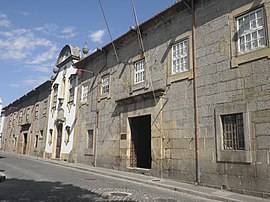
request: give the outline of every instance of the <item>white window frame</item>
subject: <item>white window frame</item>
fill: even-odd
[[[81,102],[83,103],[87,102],[88,94],[88,86],[86,85],[84,86],[83,84],[81,87]]]
[[[104,95],[109,93],[110,91],[110,75],[105,75],[107,76],[103,76],[101,79],[101,95]]]
[[[173,45],[172,46],[172,53],[171,57],[172,57],[171,69],[171,73],[172,75],[175,74],[189,71],[190,70],[189,65],[189,40],[187,39],[185,39]]]
[[[134,84],[138,84],[144,82],[145,80],[145,59],[143,59],[134,63]]]
[[[263,8],[259,8],[257,9],[247,13],[236,18],[237,24],[237,41],[238,53],[241,54],[247,53],[267,46],[266,35],[266,31],[264,10]],[[243,22],[243,25],[241,26],[239,22]],[[245,26],[248,26],[248,29],[245,29]],[[260,17],[257,13],[261,13]],[[244,20],[248,20],[247,24]],[[244,29],[243,32],[241,27]]]

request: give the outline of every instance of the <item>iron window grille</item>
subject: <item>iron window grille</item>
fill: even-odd
[[[260,8],[241,16],[237,18],[238,41],[238,49],[239,53],[244,53],[261,48],[265,47],[266,45],[265,28],[264,15],[263,8]]]
[[[244,130],[243,117],[243,113],[236,113],[238,114],[221,115],[222,126],[223,132],[223,149],[226,150],[245,150],[245,145]]]
[[[145,60],[143,60],[145,59],[141,60],[135,63],[134,66],[134,84],[136,84],[141,83],[145,81]]]
[[[172,66],[171,73],[174,74],[189,71],[188,64],[188,39],[185,40],[180,42],[172,46]]]

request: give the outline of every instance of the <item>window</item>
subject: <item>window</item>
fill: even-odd
[[[47,107],[48,101],[46,99],[43,103],[43,115],[45,116],[47,112]]]
[[[81,89],[81,102],[87,102],[88,90],[88,86],[82,86]]]
[[[104,76],[101,80],[101,95],[108,94],[110,89],[110,77],[108,76]]]
[[[70,126],[66,126],[65,128],[66,130],[65,142],[67,145],[70,141],[71,130]]]
[[[188,56],[188,40],[184,40],[172,46],[172,66],[171,73],[174,74],[178,73],[183,72],[189,71]]]
[[[145,60],[143,60],[145,59],[141,60],[135,63],[134,66],[134,84],[137,84],[145,81]]]
[[[35,118],[37,119],[38,118],[39,110],[39,104],[36,104],[35,109]]]
[[[59,84],[54,84],[53,89],[53,97],[52,108],[55,109],[57,104],[58,89]]]
[[[251,120],[251,115],[248,110],[247,103],[223,103],[221,104],[217,104],[214,112],[215,114],[215,124],[216,142],[217,162],[243,163],[252,163],[252,139],[251,137],[253,132]]]
[[[32,109],[28,108],[27,107],[26,117],[26,121],[29,121],[30,117],[30,110]]]
[[[49,137],[48,144],[51,145],[52,143],[53,129],[49,129]]]
[[[87,144],[87,148],[89,149],[93,149],[93,130],[91,129],[92,130],[88,130]]]
[[[67,102],[71,103],[74,103],[75,89],[76,80],[76,76],[75,75],[71,75],[69,79],[70,80],[69,95],[69,101]]]
[[[223,149],[226,150],[245,150],[245,145],[244,130],[243,117],[243,113],[236,113],[238,114],[221,115],[222,126],[223,134]]]
[[[254,11],[248,13],[237,18],[238,41],[238,52],[240,53],[244,53],[261,48],[265,47],[266,45],[265,28],[264,17],[264,13],[262,8],[261,8]]]
[[[22,121],[23,113],[22,109],[19,113],[19,123],[23,122]]]
[[[37,148],[38,146],[38,137],[40,136],[36,135],[35,138],[35,143],[34,148]]]
[[[43,130],[40,130],[40,137],[43,137]]]

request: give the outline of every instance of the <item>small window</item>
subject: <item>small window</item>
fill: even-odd
[[[66,126],[65,130],[66,128],[66,133],[65,142],[67,145],[70,141],[71,130],[70,126]]]
[[[35,118],[37,119],[38,118],[39,110],[39,105],[38,103],[35,107]]]
[[[30,117],[31,109],[29,108],[27,108],[26,117],[26,121],[29,121]]]
[[[35,143],[34,148],[37,148],[38,146],[38,140],[39,136],[37,134],[35,137]]]
[[[54,84],[53,89],[53,95],[52,108],[55,109],[57,104],[58,89],[59,84]]]
[[[143,60],[145,59],[141,60],[135,63],[134,66],[134,84],[137,84],[145,81],[145,60]]]
[[[265,26],[264,17],[264,13],[262,8],[261,8],[254,11],[248,13],[237,18],[238,41],[238,52],[240,53],[244,53],[261,48],[265,47],[266,45]]]
[[[102,76],[101,83],[101,95],[108,94],[110,90],[110,77],[108,76],[104,76],[103,78]]]
[[[172,66],[171,73],[174,74],[189,71],[188,56],[188,40],[184,40],[172,46]]]
[[[23,112],[22,109],[19,113],[19,123],[22,123]]]
[[[94,145],[93,136],[93,130],[91,129],[92,130],[88,130],[87,144],[87,148],[89,149],[93,149],[93,143]]]
[[[88,91],[88,86],[82,86],[81,89],[81,102],[85,103],[86,101],[87,103]]]
[[[40,137],[43,137],[43,130],[40,130]]]
[[[70,77],[70,81],[69,94],[69,103],[74,103],[75,89],[76,82],[76,78],[75,75],[71,75]]]
[[[47,112],[47,107],[48,101],[46,99],[43,103],[43,115],[45,116]]]
[[[223,149],[226,150],[245,150],[245,143],[244,130],[243,117],[243,113],[236,113],[238,114],[221,115],[222,126],[223,134]]]

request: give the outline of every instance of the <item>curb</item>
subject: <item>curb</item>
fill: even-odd
[[[4,173],[0,172],[0,182],[4,182],[6,179],[6,175]]]
[[[162,184],[162,181],[160,181],[161,183],[158,183],[150,181],[146,181],[131,177],[119,175],[120,174],[115,174],[99,171],[86,168],[84,168],[74,165],[64,164],[52,161],[44,160],[49,163],[71,168],[80,170],[94,173],[106,176],[114,177],[120,179],[130,180],[131,181],[154,186],[182,193],[187,193],[185,194],[193,195],[207,199],[216,200],[226,202],[240,202],[243,200],[239,200],[228,197],[224,197],[216,195],[204,193],[205,192],[195,191],[190,189],[179,187],[175,187],[170,185]]]

